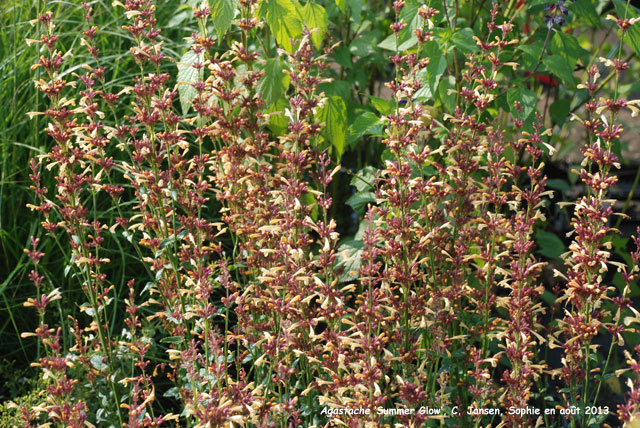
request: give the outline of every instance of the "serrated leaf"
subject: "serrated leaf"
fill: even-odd
[[[350,182],[350,185],[355,187],[359,193],[363,191],[372,189],[375,184],[377,173],[377,169],[372,166],[367,166],[357,172],[352,178]]]
[[[412,48],[419,42],[414,32],[415,29],[423,27],[423,18],[418,15],[418,10],[423,4],[414,0],[408,0],[400,12],[399,19],[408,25],[399,32],[397,39],[397,44],[395,34],[391,34],[380,43],[379,42],[378,47],[388,50],[395,51],[404,51]]]
[[[327,82],[323,83],[318,86],[319,92],[324,92],[326,96],[340,96],[344,100],[348,100],[351,96],[351,92],[352,90],[350,82],[339,80],[332,80],[331,82]]]
[[[415,34],[402,31],[398,36],[397,40],[394,34],[389,35],[389,36],[377,45],[378,47],[386,50],[403,52],[402,51],[410,49],[418,43],[417,37]]]
[[[551,41],[551,50],[553,54],[557,54],[565,59],[569,65],[569,69],[573,72],[579,58],[588,53],[587,51],[580,46],[577,39],[573,35],[558,31],[554,35]]]
[[[267,108],[266,113],[269,113],[268,120],[268,126],[272,133],[276,136],[282,135],[286,132],[288,125],[288,120],[285,116],[284,111],[289,105],[285,98],[280,98],[274,102],[271,106]]]
[[[211,12],[211,16],[218,39],[221,39],[225,34],[235,16],[238,4],[237,0],[208,0]]]
[[[358,271],[361,265],[361,260],[363,241],[351,240],[345,240],[338,248],[336,268],[344,268],[344,272],[340,276],[339,281],[342,282],[352,281],[358,277]]]
[[[108,366],[104,361],[104,357],[98,354],[94,354],[96,355],[91,356],[90,360],[93,367],[97,370],[101,372],[105,370]]]
[[[316,48],[320,49],[328,27],[328,20],[326,10],[321,5],[313,3],[309,0],[302,9],[302,17],[304,23],[312,33],[311,38]]]
[[[170,398],[180,399],[179,388],[175,386],[171,388],[170,388],[166,391],[163,393],[163,397]]]
[[[371,133],[376,133],[380,130],[382,123],[379,117],[375,114],[373,112],[367,111],[358,116],[353,122],[349,129],[351,134],[353,138],[358,138],[366,134]]]
[[[573,76],[573,69],[567,60],[559,55],[555,54],[550,56],[544,55],[543,62],[548,71],[555,75],[562,81],[572,86],[575,85],[575,80]]]
[[[278,44],[287,51],[293,53],[293,47],[290,39],[297,39],[302,33],[302,24],[299,11],[300,5],[291,0],[262,0],[257,13],[259,17],[265,19]]]
[[[576,15],[579,19],[583,19],[587,22],[594,27],[600,28],[600,18],[598,13],[594,5],[592,0],[577,0],[572,4],[572,9],[574,9]]]
[[[517,50],[520,50],[524,52],[532,58],[536,60],[539,58],[542,52],[542,46],[543,46],[542,42],[536,42],[538,43],[534,43],[525,45],[521,45],[517,47]]]
[[[385,116],[393,112],[394,107],[392,101],[377,97],[373,96],[368,96],[371,102],[378,112]]]
[[[472,29],[467,27],[459,30],[453,33],[451,37],[451,42],[459,49],[464,52],[470,53],[480,51],[474,39],[474,33]]]
[[[326,123],[322,134],[325,139],[329,141],[338,160],[341,158],[345,146],[347,126],[347,112],[346,105],[342,98],[338,96],[330,96],[320,113],[320,121]]]
[[[259,90],[263,98],[267,102],[267,106],[271,106],[278,100],[283,98],[290,82],[290,77],[285,71],[287,68],[286,63],[277,57],[267,59],[266,63],[262,71],[263,71],[264,75],[260,81],[259,86]]]
[[[366,57],[374,53],[376,49],[375,49],[379,32],[374,31],[370,31],[363,34],[354,39],[349,47],[349,51],[355,56],[362,57]]]
[[[423,47],[425,54],[429,59],[429,63],[426,68],[419,74],[422,86],[413,96],[417,98],[433,98],[440,80],[446,69],[446,58],[441,53],[441,49],[436,41],[427,41]]]
[[[177,82],[178,80],[178,92],[183,114],[186,115],[197,93],[196,89],[191,85],[199,80],[199,70],[191,66],[197,62],[203,62],[204,57],[204,53],[195,54],[192,50],[188,50],[181,58],[177,65],[178,69]]]
[[[514,117],[517,117],[522,120],[526,120],[532,113],[534,111],[537,99],[536,93],[526,88],[510,88],[507,93],[507,100],[510,111]],[[519,101],[523,109],[522,113],[518,113],[515,107],[515,102]]]
[[[341,66],[345,69],[350,69],[353,65],[351,61],[351,54],[348,47],[344,46],[339,46],[335,48],[332,54],[333,59]]]
[[[363,215],[364,211],[368,204],[375,201],[375,196],[373,192],[367,191],[362,191],[356,193],[352,195],[347,199],[346,204],[352,207],[352,209],[359,215]]]
[[[561,239],[554,234],[553,233],[541,230],[538,230],[535,234],[535,240],[539,248],[538,251],[542,255],[551,259],[559,259],[561,254],[563,254],[566,250],[564,244]]]

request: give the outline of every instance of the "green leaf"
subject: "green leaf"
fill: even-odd
[[[187,9],[190,8],[186,5],[183,5],[176,10],[171,18],[167,23],[165,28],[176,28],[182,25],[184,21],[189,20],[193,15],[190,11],[184,10],[179,12],[177,11],[183,8]]]
[[[507,102],[509,106],[509,109],[513,116],[525,121],[534,111],[537,99],[536,93],[528,89],[519,87],[520,88],[512,88],[507,91]],[[515,102],[519,101],[523,109],[522,113],[518,113],[515,107]]]
[[[101,372],[108,368],[108,365],[104,363],[104,359],[103,355],[95,354],[91,356],[90,360],[93,367],[97,370]]]
[[[564,58],[567,62],[572,73],[577,63],[578,59],[589,53],[580,46],[577,39],[573,35],[558,31],[554,35],[551,41],[551,52]]]
[[[351,11],[351,17],[356,25],[360,25],[361,21],[361,14],[363,6],[363,0],[347,0],[347,5]]]
[[[563,159],[570,153],[575,150],[577,145],[575,139],[571,138],[564,138],[553,134],[552,139],[553,145],[556,151],[553,155],[555,159]],[[575,175],[571,174],[570,177]]]
[[[232,21],[235,16],[238,4],[236,0],[209,0],[209,7],[211,11],[211,15],[218,39],[223,37],[230,26]]]
[[[545,290],[545,291],[541,297],[543,301],[545,301],[549,306],[553,306],[556,300],[556,296],[554,294],[547,290]],[[545,399],[547,398],[546,396]]]
[[[399,18],[404,21],[408,25],[401,31],[412,33],[417,29],[422,27],[423,23],[423,19],[419,16],[418,11],[421,6],[423,6],[423,2],[421,2],[414,0],[408,0],[405,5],[400,12]]]
[[[453,33],[451,37],[451,41],[456,47],[462,51],[467,53],[471,53],[479,51],[479,49],[473,37],[476,36],[471,28],[466,27],[457,31]]]
[[[624,42],[633,49],[636,54],[640,56],[640,27],[637,23],[628,28],[624,37]],[[631,5],[627,6],[627,2],[619,0],[613,0],[618,18],[635,18],[639,16],[639,10]]]
[[[542,42],[537,42],[539,43],[534,43],[525,45],[521,45],[517,47],[517,50],[520,50],[524,52],[532,58],[536,60],[539,58],[542,52]]]
[[[526,69],[533,69],[537,64],[542,52],[543,41],[539,40],[538,41],[525,45],[521,45],[517,47],[517,50],[524,52],[520,61],[520,66]]]
[[[378,47],[386,50],[395,51],[402,51],[410,49],[417,44],[418,40],[414,33],[409,33],[401,32],[398,36],[396,44],[396,36],[393,34],[390,35],[377,45]]]
[[[319,209],[316,197],[310,192],[306,192],[301,196],[301,201],[304,205],[311,206],[311,217],[314,221],[317,220],[318,216]]]
[[[184,339],[182,337],[176,336],[170,336],[160,339],[160,343],[175,344],[182,343]]]
[[[302,24],[299,13],[299,5],[291,0],[262,0],[257,13],[259,17],[265,19],[278,44],[288,52],[293,52],[293,47],[290,39],[297,39],[302,33]]]
[[[564,244],[561,239],[554,234],[553,233],[541,230],[538,230],[535,235],[535,240],[539,247],[538,252],[544,256],[553,259],[559,259],[562,254],[566,251]]]
[[[422,86],[414,95],[417,98],[433,98],[440,80],[446,69],[446,58],[441,53],[441,49],[436,41],[428,41],[423,47],[425,54],[429,59],[429,63],[426,68],[419,74]]]
[[[373,188],[375,184],[377,174],[377,170],[372,166],[367,166],[357,172],[352,178],[350,182],[350,185],[355,187],[358,192],[362,192],[367,191]]]
[[[381,119],[375,114],[373,112],[367,111],[358,116],[353,122],[349,129],[350,133],[353,138],[358,138],[366,134],[376,134],[380,132],[382,123]]]
[[[442,79],[438,86],[437,91],[438,98],[442,104],[446,108],[448,112],[454,112],[456,105],[456,93],[449,93],[449,90],[455,89],[455,79],[453,76],[449,76],[449,78]]]
[[[178,92],[183,114],[186,115],[197,93],[196,89],[191,85],[199,80],[199,71],[191,65],[196,62],[203,62],[204,57],[204,53],[196,54],[191,50],[188,50],[181,58],[177,65],[178,69],[177,81],[178,83]]]
[[[541,10],[543,8],[539,7],[549,3],[548,2],[547,0],[528,0],[525,2],[527,9],[531,11],[533,9]]]
[[[288,120],[284,113],[285,109],[290,106],[285,98],[280,98],[274,102],[271,106],[267,108],[266,113],[270,114],[268,115],[268,126],[271,131],[275,136],[279,136],[284,134],[287,130],[288,126]]]
[[[387,37],[381,42],[377,45],[380,48],[388,50],[395,51],[397,50],[396,37],[393,33]]]
[[[553,102],[549,108],[550,117],[556,125],[560,126],[564,124],[570,112],[570,99],[558,99]]]
[[[321,5],[312,3],[311,1],[308,1],[302,10],[302,16],[304,24],[313,32],[311,38],[316,48],[320,49],[328,27],[328,18],[325,10]]]
[[[566,191],[570,189],[570,185],[569,184],[566,180],[560,179],[548,179],[547,181],[546,179],[546,184],[549,188],[561,191]]]
[[[340,80],[332,80],[334,81],[322,83],[318,87],[319,91],[324,93],[328,96],[340,96],[343,100],[347,100],[351,98],[351,84],[348,82]]]
[[[175,234],[173,234],[168,237],[162,240],[160,244],[161,249],[162,248],[165,248],[170,246],[174,244],[176,240],[176,238]]]
[[[286,63],[279,58],[268,58],[263,69],[264,75],[259,84],[259,90],[262,95],[263,99],[267,102],[267,106],[271,106],[278,100],[284,97],[284,95],[289,86],[290,80],[289,75],[284,72],[287,68]]]
[[[590,416],[586,424],[589,427],[601,427],[607,418],[608,414],[604,413],[598,413],[594,415]],[[629,427],[633,427],[633,425],[629,425]]]
[[[349,48],[345,46],[339,46],[335,48],[332,54],[333,59],[341,66],[345,69],[349,69],[352,68],[351,55]]]
[[[360,58],[354,65],[352,72],[347,73],[346,78],[349,82],[355,86],[361,93],[365,92],[370,82],[371,71],[372,63],[368,57],[366,58]],[[378,51],[376,52],[381,55],[375,55],[382,58],[381,52]]]
[[[393,101],[387,100],[378,97],[372,96],[368,96],[371,102],[378,112],[385,116],[393,112],[394,108],[394,104]]]
[[[572,86],[576,85],[575,84],[575,80],[573,76],[573,69],[566,59],[559,55],[555,54],[550,56],[545,55],[542,62],[546,67],[548,71],[552,73],[556,76],[562,81]]]
[[[179,388],[175,386],[171,388],[170,388],[166,391],[163,393],[163,397],[170,398],[174,398],[177,400],[181,399],[180,398]]]
[[[358,271],[361,265],[361,257],[363,249],[363,241],[357,240],[345,240],[338,248],[336,268],[344,268],[344,272],[340,275],[339,282],[345,282],[352,281],[358,277]]]
[[[367,191],[362,191],[354,194],[347,199],[346,204],[352,207],[355,212],[359,215],[363,214],[365,209],[370,202],[375,202],[375,196],[373,192]]]
[[[344,15],[346,12],[346,0],[336,0],[336,4],[339,8],[340,10]]]
[[[338,96],[330,96],[320,113],[320,121],[326,123],[322,134],[325,139],[329,141],[339,161],[343,153],[346,139],[347,125],[347,110],[346,105],[342,98]]]
[[[627,285],[627,281],[624,279],[619,271],[615,272],[613,277],[612,282],[618,289],[621,294]],[[640,288],[637,284],[637,281],[632,281],[630,284],[630,292],[625,296],[631,298],[637,298],[640,294]]]
[[[373,31],[368,31],[354,39],[349,48],[350,52],[355,56],[362,57],[366,57],[374,53],[377,40],[378,35],[379,37],[379,32]]]
[[[422,27],[423,20],[417,13],[422,4],[414,0],[409,0],[400,12],[399,18],[405,22],[407,26],[399,32],[397,39],[395,34],[391,34],[380,43],[378,45],[380,48],[392,51],[403,51],[413,48],[418,42],[417,36],[413,33],[415,29]]]
[[[371,228],[371,223],[363,219],[359,222],[358,229],[355,235],[354,234],[354,239],[358,241],[359,240],[363,240],[364,238],[365,233]]]
[[[574,9],[576,16],[580,19],[582,19],[588,23],[593,27],[600,28],[600,17],[594,5],[592,0],[576,0],[573,4],[572,9]]]

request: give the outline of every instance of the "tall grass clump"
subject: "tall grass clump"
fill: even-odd
[[[577,50],[563,30],[570,8],[563,0],[546,8],[533,39],[523,2],[472,6],[393,1],[380,27],[389,35],[375,46],[385,50],[385,89],[375,93],[363,82],[343,80],[359,44],[344,51],[327,16],[332,12],[355,25],[355,6],[283,0],[212,1],[181,6],[149,0],[124,0],[108,5],[98,2],[40,4],[25,46],[36,59],[30,71],[36,91],[24,124],[42,141],[23,161],[30,179],[27,207],[37,219],[9,277],[29,282],[29,295],[22,306],[36,314],[19,338],[33,368],[40,370],[35,393],[11,406],[23,426],[204,427],[394,426],[559,427],[635,426],[640,417],[636,296],[640,241],[634,236],[632,249],[615,243],[615,202],[610,196],[621,164],[615,148],[623,133],[622,112],[637,114],[637,101],[624,99],[621,88],[630,66],[622,47],[636,21],[628,4],[607,17],[621,40],[612,56],[582,55],[573,62],[558,53],[559,42]],[[583,129],[582,164],[575,167],[575,199],[556,204],[569,215],[566,234],[551,244],[569,248],[552,258],[546,240],[558,183],[547,178],[556,148],[558,118],[537,100],[560,78],[570,79],[583,66],[583,84],[574,85],[578,100],[566,116]],[[335,199],[342,197],[338,184],[350,174],[356,193],[347,200],[358,218],[356,235],[342,240]],[[377,144],[381,162],[353,171],[348,156],[361,139]],[[66,23],[66,11],[81,20]]]

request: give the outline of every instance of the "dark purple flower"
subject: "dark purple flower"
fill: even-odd
[[[566,22],[565,16],[567,16],[569,12],[568,6],[565,0],[558,0],[558,3],[550,3],[545,6],[545,11],[550,11],[554,14],[546,14],[544,18],[545,23],[547,24],[547,28],[550,29],[555,25],[560,26],[564,25]],[[573,2],[574,0],[570,0]]]

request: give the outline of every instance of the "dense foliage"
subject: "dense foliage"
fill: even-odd
[[[7,112],[2,141],[2,245],[5,267],[0,288],[7,320],[1,330],[7,362],[23,370],[3,390],[2,424],[9,426],[112,427],[194,426],[317,427],[341,426],[558,427],[640,426],[639,239],[630,213],[640,170],[625,160],[626,131],[638,111],[635,55],[640,54],[640,11],[629,2],[456,1],[299,0],[213,0],[187,3],[125,0],[4,5],[2,67],[13,70],[2,85]],[[633,170],[632,186],[622,191],[619,170]],[[572,153],[581,159],[564,171],[558,168]]]

